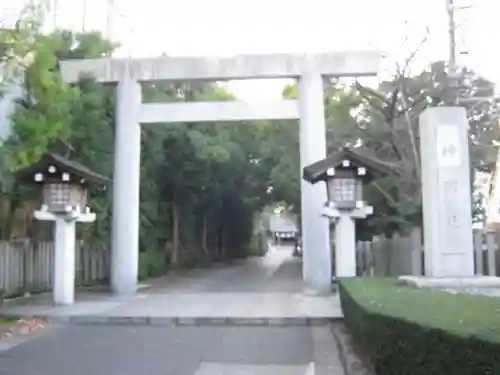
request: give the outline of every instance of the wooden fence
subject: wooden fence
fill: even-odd
[[[27,293],[47,291],[52,289],[54,249],[53,242],[41,242],[34,244],[28,241],[18,241],[14,242],[0,241],[0,290],[4,291],[6,297],[20,295]],[[109,280],[109,271],[110,259],[109,252],[104,247],[99,245],[91,246],[77,245],[75,261],[76,269],[76,285],[88,285],[99,284]]]
[[[416,228],[407,236],[394,235],[390,240],[383,235],[374,237],[372,241],[357,242],[357,275],[382,276],[423,275],[425,271],[424,255],[420,229]],[[493,275],[500,276],[500,252],[498,244],[500,243],[500,236],[496,233],[484,233],[481,231],[474,231],[474,260],[476,275]]]

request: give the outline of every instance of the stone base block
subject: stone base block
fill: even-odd
[[[450,277],[437,278],[420,276],[398,276],[398,282],[402,284],[420,288],[443,289],[459,289],[482,288],[480,289],[489,288],[500,289],[500,277],[492,276],[480,276],[460,278]]]

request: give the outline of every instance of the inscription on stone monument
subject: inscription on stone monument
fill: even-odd
[[[460,143],[459,130],[457,126],[453,125],[446,125],[444,126],[440,126],[437,130],[438,164],[441,167],[456,167],[460,166],[461,162],[460,153]]]
[[[444,228],[443,228],[446,240],[451,246],[442,251],[448,253],[453,253],[460,249],[461,245],[460,240],[461,242],[460,236],[455,235],[459,229],[463,227],[460,212],[458,180],[453,179],[443,181],[442,192],[445,216],[444,221]]]
[[[444,199],[447,216],[447,224],[456,228],[460,226],[459,219],[459,214],[457,210],[458,205],[457,202],[459,198],[458,193],[458,181],[454,180],[443,181],[443,187]]]

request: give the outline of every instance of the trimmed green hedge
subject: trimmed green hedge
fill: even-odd
[[[500,298],[431,291],[398,285],[395,279],[365,278],[354,278],[340,280],[340,297],[346,325],[359,343],[363,345],[372,360],[378,375],[500,375]]]

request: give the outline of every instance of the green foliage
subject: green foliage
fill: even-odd
[[[398,73],[390,80],[383,82],[375,89],[356,83],[351,90],[344,93],[344,104],[340,105],[337,99],[326,105],[327,114],[332,106],[337,109],[333,118],[335,126],[327,128],[329,153],[343,145],[359,145],[365,153],[391,164],[398,170],[397,174],[375,182],[365,189],[366,200],[374,207],[375,214],[363,223],[363,230],[367,236],[382,233],[387,235],[421,225],[422,217],[421,184],[421,156],[418,121],[420,115],[427,107],[443,105],[451,82],[444,62],[436,62],[415,76],[406,76],[407,68]],[[494,141],[500,137],[500,128],[497,123],[496,108],[489,103],[472,103],[466,103],[470,124],[469,133],[470,138],[472,179],[476,170],[491,172],[494,167],[497,151]],[[462,97],[469,98],[476,96],[490,96],[493,84],[469,71],[463,73],[472,77],[463,88]],[[475,209],[474,213],[481,211]]]
[[[159,124],[143,129],[143,172],[155,177],[141,180],[141,232],[151,234],[141,237],[142,248],[148,249],[166,241],[170,243],[174,254],[170,258],[173,263],[187,267],[213,259],[227,258],[235,251],[243,256],[251,228],[240,232],[245,226],[245,216],[236,222],[224,220],[237,209],[251,217],[256,208],[254,194],[255,189],[252,183],[244,183],[255,181],[253,177],[253,167],[249,160],[250,149],[254,147],[255,129],[249,133],[237,124],[221,123],[203,124]],[[156,84],[144,86],[144,101],[149,102],[196,100],[227,100],[232,96],[214,84]],[[181,222],[180,228],[176,229],[175,222]],[[240,233],[235,242],[233,233]],[[250,212],[243,209],[250,207]]]
[[[253,232],[253,218],[265,199],[269,172],[253,161],[262,158],[259,124],[215,123],[196,124],[156,124],[142,128],[140,207],[140,277],[151,277],[165,271],[168,265],[190,267],[213,260],[227,260],[247,255]],[[8,156],[10,169],[15,169],[35,161],[46,151],[56,152],[78,161],[99,173],[112,178],[115,98],[115,88],[96,83],[91,77],[84,78],[77,84],[70,86],[63,83],[58,70],[58,62],[63,59],[101,57],[110,55],[116,46],[102,38],[98,33],[75,34],[67,31],[58,31],[48,35],[36,34],[36,51],[34,63],[26,70],[25,88],[29,94],[18,106],[12,118],[14,135],[0,150]],[[143,85],[143,101],[148,102],[231,100],[233,96],[214,83],[174,83],[158,82]],[[89,204],[98,215],[95,223],[80,226],[78,236],[85,241],[110,243],[111,191],[92,189]],[[18,188],[7,191],[11,217],[18,211],[26,218],[22,205],[32,197]],[[30,233],[40,238],[50,239],[51,233],[38,222],[25,223]],[[13,224],[1,232],[3,237],[9,237]]]
[[[40,3],[27,5],[22,11],[18,20],[14,26],[0,29],[0,65],[1,69],[0,80],[0,98],[3,96],[4,92],[21,79],[25,70],[33,64],[35,53],[37,49],[38,37],[47,5],[43,2]],[[11,156],[11,150],[5,147],[0,147],[0,191],[4,193],[8,191],[12,190],[14,182],[12,177],[9,160]]]
[[[111,53],[113,45],[101,39],[101,43],[97,43],[98,34],[75,34],[57,31],[49,35],[38,33],[34,34],[33,51],[34,61],[24,72],[25,98],[20,98],[16,109],[11,118],[13,135],[2,146],[0,151],[5,157],[3,167],[6,172],[2,177],[3,191],[9,194],[8,210],[1,236],[8,238],[15,225],[11,222],[16,217],[30,218],[32,208],[25,203],[33,199],[32,192],[23,185],[13,184],[10,172],[35,162],[47,151],[59,153],[77,160],[104,175],[111,176],[112,170],[113,125],[109,115],[114,109],[114,91],[87,79],[74,86],[67,85],[63,82],[58,70],[59,60],[74,57],[98,57]],[[90,204],[100,219],[90,226],[82,226],[84,232],[80,233],[80,237],[96,240],[106,240],[109,234],[109,198],[104,191],[91,191]],[[33,235],[43,238],[51,238],[44,225],[36,222],[30,222],[26,224],[28,235]],[[85,56],[83,49],[93,37],[92,49]]]
[[[95,58],[109,55],[116,46],[101,37],[98,33],[82,34],[75,34],[65,31],[57,31],[49,35],[37,33],[32,36],[33,41],[30,45],[30,52],[35,60],[24,70],[25,97],[19,99],[18,107],[11,119],[13,135],[4,146],[9,168],[15,170],[37,161],[44,153],[61,145],[74,142],[79,146],[77,138],[81,138],[83,132],[95,139],[102,139],[102,143],[111,141],[109,132],[101,133],[103,122],[107,122],[107,115],[106,96],[112,94],[112,92],[89,82],[83,82],[80,88],[67,85],[63,82],[58,70],[59,59],[82,58]],[[89,127],[89,123],[93,123],[93,127]],[[101,138],[107,134],[107,138]]]
[[[62,79],[57,70],[58,60],[56,55],[57,45],[56,40],[50,36],[38,35],[34,49],[35,60],[25,71],[24,78],[26,93],[25,98],[20,100],[18,107],[11,119],[12,123],[13,136],[7,143],[9,167],[14,170],[36,162],[49,148],[56,141],[67,141],[70,134],[70,126],[72,118],[71,111],[78,96],[77,90],[63,83]]]
[[[160,276],[164,274],[167,268],[168,262],[165,252],[157,251],[151,251],[141,252],[139,255],[139,280],[144,280],[149,278],[156,277]]]
[[[298,214],[300,210],[300,185],[299,128],[296,121],[263,121],[250,123],[153,124],[142,129],[140,220],[140,248],[144,251],[161,248],[170,260],[178,263],[186,253],[201,261],[245,254],[252,232],[252,218],[265,206],[280,202]],[[114,88],[96,83],[90,76],[72,87],[63,83],[58,70],[58,62],[64,59],[109,57],[117,46],[96,33],[74,33],[62,30],[47,35],[40,32],[44,6],[27,7],[14,30],[0,30],[0,62],[6,62],[14,73],[24,72],[27,96],[21,100],[12,118],[14,136],[0,148],[0,188],[8,197],[8,217],[27,217],[22,207],[32,194],[13,184],[11,171],[34,162],[46,151],[62,153],[112,178],[115,94]],[[440,105],[449,82],[444,63],[435,63],[417,76],[409,77],[399,74],[374,90],[359,85],[347,86],[335,81],[325,89],[325,104],[328,153],[335,152],[342,145],[361,145],[369,153],[397,165],[402,173],[397,176],[390,176],[366,187],[366,198],[375,208],[375,216],[357,224],[360,235],[367,238],[376,233],[390,234],[421,223],[421,203],[417,117],[427,105]],[[487,103],[468,107],[471,121],[472,167],[490,172],[497,152],[492,143],[500,134],[491,106]],[[203,82],[177,83],[157,82],[143,86],[143,99],[148,102],[231,100],[233,96],[218,85]],[[99,214],[96,223],[84,227],[81,237],[109,241],[111,206],[110,191],[93,190],[90,205]],[[486,96],[481,87],[488,87],[490,83],[474,75],[471,83],[464,91],[463,96]],[[295,84],[284,87],[283,98],[297,98],[300,88]],[[8,236],[9,229],[2,229],[2,236]]]
[[[262,152],[259,164],[263,175],[268,177],[269,196],[265,203],[273,202],[284,201],[298,212],[300,209],[300,186],[301,182],[300,167],[299,144],[298,123],[295,121],[278,121],[274,122],[266,123],[261,124],[260,132]]]
[[[297,121],[275,121],[273,122],[262,122],[259,127],[260,131],[261,155],[260,164],[263,175],[268,175],[267,187],[270,189],[266,199],[263,203],[278,202],[282,201],[296,213],[300,213],[300,189],[301,181],[299,139],[299,125]],[[339,148],[338,139],[344,140],[344,135],[352,133],[352,127],[355,121],[350,112],[359,105],[360,101],[354,92],[344,85],[334,81],[325,88],[325,116],[327,132],[327,143],[328,153],[335,152]],[[285,99],[296,99],[299,94],[299,88],[296,83],[285,87],[282,94]]]
[[[24,7],[15,25],[9,28],[0,28],[0,65],[2,69],[2,73],[0,76],[0,93],[14,81],[22,75],[24,70],[31,65],[34,57],[34,53],[45,14],[47,9],[47,5],[45,1],[36,3],[31,3]]]
[[[452,294],[444,292],[438,292],[398,285],[394,279],[360,278],[340,280],[340,297],[346,325],[357,341],[365,347],[373,362],[377,373],[387,375],[437,375],[448,374],[465,375],[488,374],[492,375],[500,373],[500,326],[498,316],[500,309],[500,299],[466,294]]]

